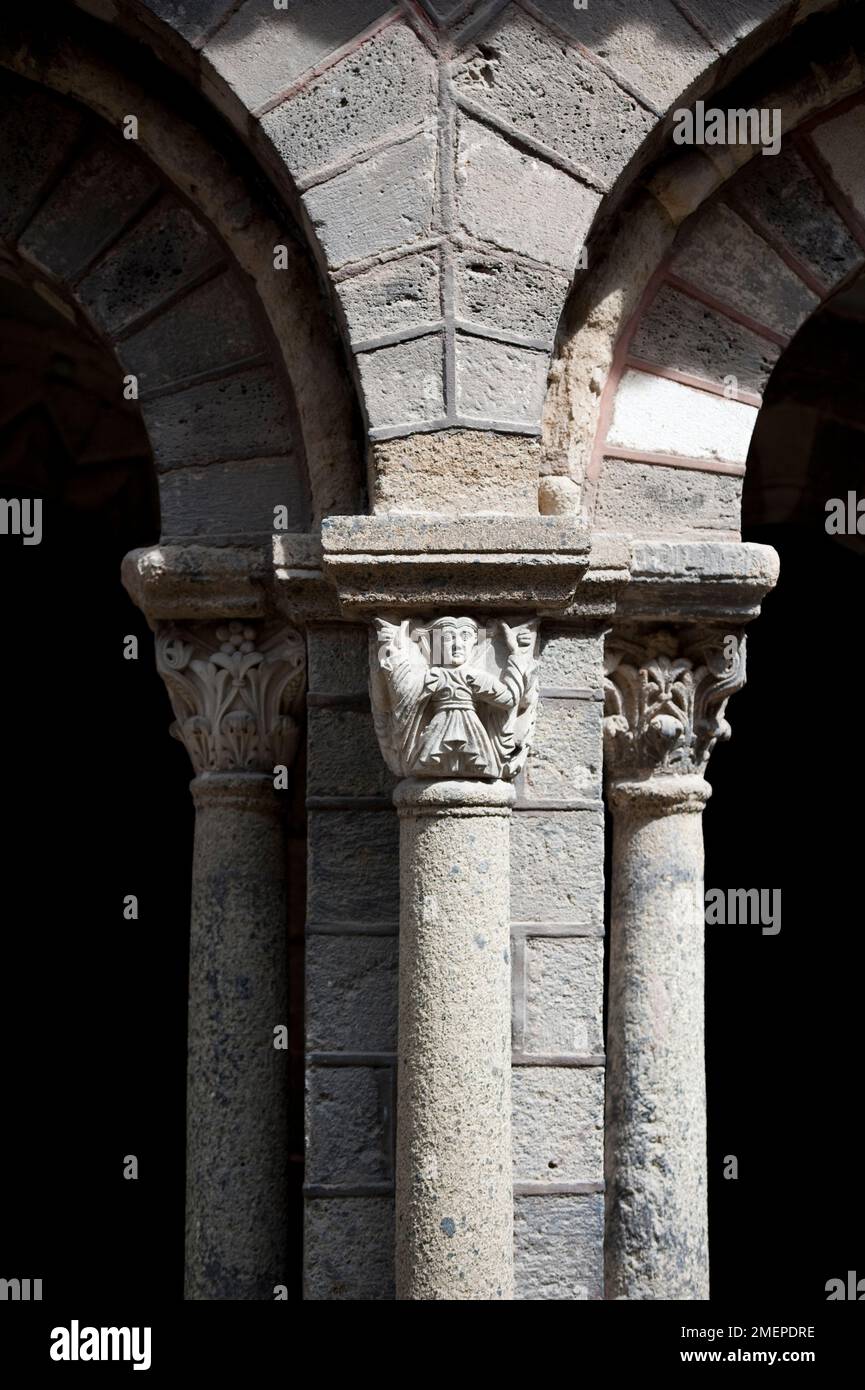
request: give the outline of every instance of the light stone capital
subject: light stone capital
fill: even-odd
[[[207,774],[272,773],[275,767],[291,765],[298,741],[297,710],[305,689],[305,644],[302,635],[288,626],[266,631],[259,622],[227,621],[223,623],[158,624],[156,635],[157,668],[166,684],[176,718],[171,732],[185,746],[199,778]]]
[[[511,782],[525,762],[536,719],[538,695],[538,620],[481,619],[458,612],[428,619],[376,617],[370,639],[371,690],[374,725],[388,769],[403,778],[451,781],[462,779]]]
[[[699,629],[689,626],[615,632],[607,640],[605,655],[605,701],[604,738],[607,775],[610,785],[630,785],[635,793],[645,780],[700,779],[715,743],[731,736],[725,713],[728,698],[745,684],[745,637],[720,628]]]

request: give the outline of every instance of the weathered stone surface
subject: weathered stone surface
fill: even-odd
[[[762,324],[791,337],[817,305],[818,299],[761,237],[729,208],[716,203],[687,223],[671,263],[675,273]]]
[[[603,4],[588,3],[581,8],[576,8],[572,0],[540,0],[543,17],[553,22],[603,60],[636,91],[662,110],[688,89],[692,82],[716,61],[717,55],[669,0],[643,0],[636,10],[632,0],[604,0]]]
[[[263,456],[276,455],[291,441],[292,433],[287,404],[279,383],[268,367],[243,372],[233,376],[189,387],[175,393],[142,401],[142,411],[151,441],[157,466],[160,470],[206,463],[257,453]]]
[[[335,707],[310,707],[308,718],[309,765],[307,787],[309,796],[386,796],[391,792],[394,779],[388,772],[379,750],[369,711]]]
[[[465,322],[512,332],[521,336],[552,342],[569,285],[567,277],[520,260],[505,256],[491,256],[466,250],[457,257],[455,273],[455,315]]]
[[[29,84],[10,84],[4,108],[0,108],[0,140],[4,153],[0,173],[0,235],[9,238],[27,218],[27,212],[35,202],[52,171],[63,162],[82,130],[83,118],[79,112]]]
[[[307,1183],[352,1186],[368,1183],[380,1183],[392,1180],[392,1107],[393,1073],[390,1067],[333,1066],[313,1067],[307,1073],[308,1128],[305,1171]]]
[[[192,43],[200,42],[233,7],[234,0],[144,0],[147,9]]]
[[[856,105],[835,118],[820,124],[811,134],[811,138],[820,154],[826,162],[837,184],[850,200],[860,215],[865,216],[865,170],[859,155],[865,135],[865,105]]]
[[[110,242],[157,188],[157,180],[151,168],[132,151],[106,139],[99,139],[76,162],[42,205],[21,239],[20,248],[30,260],[62,278],[74,278]]]
[[[435,334],[358,355],[358,364],[370,428],[408,427],[439,419],[444,415],[443,344],[441,336]]]
[[[511,841],[511,901],[513,918],[518,921],[601,925],[603,909],[603,820],[599,810],[516,812],[512,820]]]
[[[688,0],[688,9],[725,52],[770,17],[783,12],[786,7],[785,0]]]
[[[702,377],[722,386],[730,375],[736,376],[738,388],[761,395],[781,351],[776,345],[696,300],[664,285],[642,318],[630,346],[633,356],[666,368]]]
[[[222,259],[223,251],[201,223],[182,205],[163,198],[105,257],[84,279],[78,288],[78,294],[83,304],[105,331],[115,333],[129,325],[202,276]]]
[[[644,452],[679,455],[686,458],[722,460],[734,463],[745,463],[757,414],[755,406],[692,387],[646,372],[631,370],[625,373],[619,385],[606,443]]]
[[[549,938],[528,936],[525,945],[525,1027],[522,1051],[527,1054],[550,1055],[600,1055],[604,1049],[602,1008],[603,996],[603,940],[588,938]]]
[[[788,145],[777,157],[754,158],[738,176],[732,190],[737,203],[747,208],[759,223],[775,233],[828,286],[833,286],[863,260],[863,252],[798,153]]]
[[[481,43],[470,49],[457,68],[454,81],[457,92],[591,174],[604,188],[610,187],[625,164],[651,130],[656,119],[599,68],[574,49],[552,41],[547,33],[512,5],[495,28],[485,33]]]
[[[352,344],[395,332],[408,330],[439,321],[442,316],[440,268],[437,253],[429,252],[400,257],[364,273],[340,282],[338,291],[349,329]]]
[[[170,469],[159,478],[162,538],[197,537],[215,539],[268,536],[273,532],[274,506],[288,507],[289,525],[303,530],[308,518],[308,503],[301,469],[297,458],[285,456],[209,464],[206,468],[191,467]]]
[[[722,531],[738,535],[742,478],[675,467],[669,468],[614,459],[604,459],[595,510],[595,524],[603,529],[625,531],[640,535],[657,534],[691,534],[702,531]]]
[[[520,436],[456,429],[375,443],[373,449],[375,491],[372,502],[375,512],[421,509],[458,515],[474,512],[503,512],[536,515],[540,442]]]
[[[398,873],[398,829],[396,816],[389,812],[314,811],[310,814],[308,916],[311,924],[354,922],[373,924],[392,924],[395,931],[399,912]]]
[[[456,170],[459,219],[464,230],[481,240],[572,273],[601,196],[537,156],[527,154],[478,122],[462,116],[459,123],[458,154]]]
[[[488,339],[458,334],[456,338],[457,409],[460,416],[538,428],[542,409],[549,363],[548,353],[533,351]]]
[[[194,290],[139,331],[124,339],[117,349],[121,362],[137,375],[141,394],[201,373],[209,372],[238,363],[264,350],[264,343],[253,315],[251,305],[235,276],[228,272]]]
[[[434,56],[407,25],[391,25],[327,71],[321,77],[263,118],[262,125],[282,161],[298,179],[358,154],[396,132],[420,126],[437,105],[437,70]]]
[[[521,1300],[602,1300],[604,1295],[603,1258],[604,1199],[602,1194],[573,1195],[552,1194],[544,1196],[520,1196],[515,1199],[515,1257],[516,1299]]]
[[[331,266],[335,268],[411,242],[431,233],[435,195],[436,139],[431,130],[379,153],[327,182],[310,189],[304,196],[305,206]]]
[[[602,763],[601,726],[602,707],[599,701],[588,700],[542,699],[539,703],[536,732],[525,771],[522,795],[527,799],[567,800],[572,798],[599,796]]]
[[[255,109],[287,90],[300,76],[347,43],[388,10],[388,0],[329,0],[326,6],[319,0],[295,0],[285,9],[274,9],[273,0],[246,0],[231,20],[222,27],[204,50],[204,56],[244,106]]]
[[[397,936],[308,935],[306,946],[306,1046],[311,1051],[341,1051],[358,1053],[395,1052],[397,1043]]]
[[[543,631],[541,665],[541,687],[561,689],[588,689],[601,693],[603,678],[603,640],[597,637],[563,629],[556,629],[545,625]]]
[[[368,630],[366,626],[341,624],[317,625],[310,629],[308,637],[309,663],[309,687],[312,692],[355,695],[368,693],[369,670],[368,663]]]
[[[603,1180],[604,1070],[599,1067],[513,1067],[513,1153],[515,1181],[548,1182],[582,1182]]]
[[[377,1301],[394,1299],[393,1244],[394,1236],[393,1199],[369,1196],[356,1198],[318,1198],[307,1202],[305,1229],[305,1298],[317,1301]]]

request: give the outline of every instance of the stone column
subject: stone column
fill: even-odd
[[[403,778],[394,792],[400,819],[400,949],[396,1206],[396,1296],[403,1300],[503,1300],[513,1299],[513,1211],[510,1075],[510,941],[509,822],[514,778],[526,756],[537,704],[536,624],[482,624],[469,617],[444,617],[431,622],[378,620],[372,651],[372,695],[376,728],[388,766]]]
[[[745,682],[744,639],[721,632],[667,629],[635,635],[616,634],[607,642],[605,742],[608,797],[614,818],[609,961],[606,1134],[606,1295],[608,1299],[700,1300],[709,1298],[704,1033],[704,912],[702,810],[712,790],[702,775],[715,742],[730,735],[724,714],[727,698]]]
[[[197,623],[184,630],[161,625],[157,637],[157,665],[167,685],[177,719],[172,731],[185,745],[197,773],[191,785],[196,811],[191,923],[187,1110],[186,1298],[192,1300],[272,1300],[275,1286],[291,1282],[287,1256],[287,1050],[281,1030],[288,1026],[286,863],[280,790],[296,749],[298,730],[293,713],[304,686],[304,640],[287,628],[264,637],[255,625],[232,622],[219,627]]]

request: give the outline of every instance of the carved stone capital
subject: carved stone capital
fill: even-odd
[[[297,747],[298,729],[295,713],[305,686],[305,642],[300,632],[284,627],[266,634],[256,622],[229,621],[224,623],[158,624],[156,640],[157,668],[165,681],[176,717],[170,732],[184,744],[197,774],[220,772],[272,772],[276,765],[290,765]]]
[[[383,755],[390,770],[402,777],[453,779],[468,778],[512,780],[524,764],[535,723],[538,697],[537,621],[482,621],[466,615],[446,615],[432,620],[375,618],[371,638],[371,690],[374,722]]]
[[[605,755],[608,774],[617,781],[667,775],[686,776],[702,773],[716,741],[730,737],[730,727],[724,717],[728,698],[745,683],[745,638],[740,633],[686,627],[611,634],[605,650]]]

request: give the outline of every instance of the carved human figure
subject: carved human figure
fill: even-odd
[[[373,700],[377,731],[390,768],[402,776],[512,778],[524,760],[534,719],[537,696],[537,669],[534,624],[497,625],[506,652],[503,669],[495,651],[495,644],[471,617],[446,616],[422,626],[376,619],[378,643],[373,662]]]

